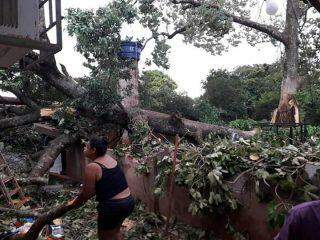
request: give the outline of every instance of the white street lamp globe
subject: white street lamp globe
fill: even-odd
[[[266,11],[268,15],[275,15],[278,11],[279,8],[277,3],[273,0],[267,0],[266,3]]]

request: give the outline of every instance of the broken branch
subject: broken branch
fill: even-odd
[[[49,224],[54,220],[61,217],[62,216],[73,209],[77,208],[78,206],[66,204],[61,206],[57,208],[52,210],[47,213],[40,215],[33,225],[31,227],[27,233],[14,236],[9,239],[14,240],[34,240],[38,239],[38,237],[41,231],[45,225]]]
[[[31,177],[29,178],[18,178],[17,180],[19,184],[24,185],[48,185],[49,180],[47,178],[37,177]]]
[[[8,128],[21,126],[33,123],[38,122],[42,120],[40,115],[40,111],[35,111],[35,112],[24,115],[11,118],[4,119],[0,120],[0,129],[4,129]]]

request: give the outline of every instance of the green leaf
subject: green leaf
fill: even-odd
[[[213,171],[209,172],[207,176],[209,180],[211,185],[214,186],[217,184],[217,180],[215,175]]]

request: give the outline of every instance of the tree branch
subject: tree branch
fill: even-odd
[[[231,136],[232,133],[237,133],[241,137],[245,138],[249,138],[255,135],[257,131],[242,131],[238,130],[228,127],[208,124],[190,120],[182,118],[175,118],[174,116],[166,114],[148,110],[141,110],[142,114],[146,116],[149,125],[153,130],[158,133],[162,133],[172,135],[177,135],[184,136],[197,139],[202,138],[207,136],[211,133],[219,135],[227,136]]]
[[[35,112],[21,116],[14,117],[0,120],[0,129],[4,129],[8,128],[21,126],[26,125],[32,123],[39,122],[43,119],[41,119],[40,111],[37,111]]]
[[[46,60],[33,66],[29,69],[39,76],[45,81],[47,82],[59,90],[67,96],[73,98],[77,98],[82,96],[86,91],[86,89],[84,88],[79,84],[72,78],[61,73],[57,67],[56,64],[54,57],[51,57]],[[33,54],[29,54],[28,56],[24,58],[27,66],[29,64],[28,63],[33,61],[34,59],[38,57],[38,56]]]
[[[27,178],[18,178],[16,179],[20,185],[47,185],[49,184],[49,180],[48,178],[36,177],[29,177]]]
[[[169,33],[163,32],[159,34],[166,37],[169,39],[171,39],[175,37],[175,36],[184,32],[187,30],[187,26],[185,26],[181,28],[176,30],[173,33]],[[154,39],[153,35],[152,37],[148,38],[143,45],[142,50],[144,50],[147,45],[150,41]]]
[[[39,110],[40,108],[37,103],[34,102],[31,98],[21,91],[13,89],[6,89],[9,91],[19,98],[20,101],[30,108],[34,110]]]
[[[44,226],[51,223],[54,220],[62,216],[68,212],[74,209],[79,207],[80,206],[72,205],[65,204],[63,205],[58,207],[50,211],[39,216],[35,222],[31,227],[27,233],[23,234],[16,235],[10,238],[12,240],[37,240],[40,233]]]
[[[185,26],[181,28],[176,30],[172,33],[171,34],[167,33],[161,33],[161,35],[165,36],[169,39],[171,39],[175,37],[175,36],[184,32],[187,30],[187,26]]]
[[[239,24],[256,30],[266,34],[275,39],[281,42],[286,45],[288,40],[287,39],[283,32],[282,34],[277,28],[276,28],[272,26],[255,22],[245,18],[233,15],[233,14],[225,12],[225,15],[231,18],[233,21],[234,22]]]
[[[30,112],[30,110],[29,110],[24,106],[4,106],[0,108],[0,114],[7,114],[12,113],[16,115],[24,115]]]
[[[287,39],[284,33],[280,32],[279,29],[276,28],[270,25],[262,24],[251,20],[244,17],[238,16],[223,10],[221,6],[217,4],[211,4],[210,8],[222,10],[224,14],[232,19],[232,21],[239,24],[256,30],[266,34],[275,39],[281,42],[286,45],[287,43]],[[187,5],[195,8],[198,7],[202,6],[202,3],[192,0],[172,0],[171,2],[174,4]]]

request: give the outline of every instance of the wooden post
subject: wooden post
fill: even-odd
[[[178,135],[176,135],[175,138],[175,148],[173,154],[173,162],[172,173],[170,177],[169,188],[169,196],[168,198],[169,202],[169,206],[167,219],[166,226],[166,233],[168,233],[170,221],[171,219],[172,209],[172,205],[173,201],[172,200],[174,184],[174,180],[176,171],[177,153],[180,141],[180,139]]]

